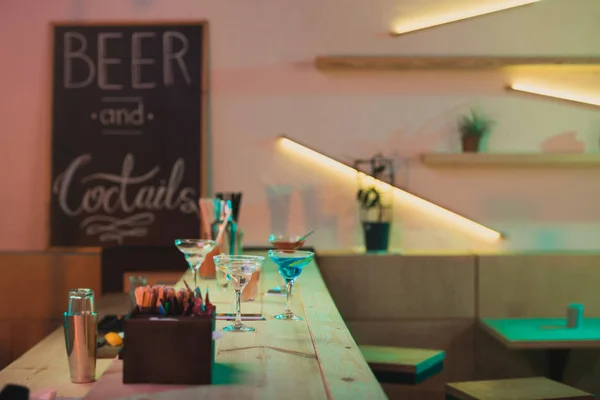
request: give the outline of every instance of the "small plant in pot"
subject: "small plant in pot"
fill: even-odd
[[[380,181],[393,185],[394,177],[394,170],[392,160],[384,158],[380,153],[367,160],[359,160],[355,161],[354,166],[358,170],[359,188],[357,195],[359,207],[359,213],[364,234],[365,241],[365,245],[367,252],[379,251],[387,251],[389,243],[392,215],[392,188],[382,184]]]
[[[461,134],[462,150],[464,152],[478,152],[480,149],[481,140],[488,135],[495,124],[495,121],[493,121],[474,109],[471,109],[470,115],[462,116],[459,122],[459,130]]]

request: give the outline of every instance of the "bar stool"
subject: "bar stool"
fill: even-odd
[[[445,352],[440,350],[366,345],[359,345],[362,354],[376,377],[380,383],[389,383],[411,385],[415,385],[438,373],[442,370],[445,356]]]
[[[594,395],[544,377],[532,377],[530,378],[525,378],[479,381],[475,381],[451,383],[446,384],[446,400],[487,400],[500,399],[541,400],[581,400],[594,399]]]

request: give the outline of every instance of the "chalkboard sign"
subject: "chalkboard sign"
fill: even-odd
[[[50,227],[50,246],[67,246],[160,245],[171,244],[177,237],[198,237],[200,230],[197,201],[203,184],[201,160],[206,102],[205,98],[206,52],[207,24],[203,23],[141,24],[132,25],[112,24],[54,25],[52,128],[52,173]]]

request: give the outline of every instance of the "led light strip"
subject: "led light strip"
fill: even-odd
[[[371,177],[370,183],[376,186],[381,190],[387,190],[392,189],[396,199],[437,217],[456,226],[477,237],[490,241],[496,241],[502,238],[502,235],[498,232],[421,198],[392,185],[377,179],[369,175],[364,174],[364,177]],[[349,165],[314,150],[306,146],[284,136],[279,136],[278,143],[282,150],[301,156],[312,162],[316,162],[323,166],[340,173],[355,177],[357,173],[363,173]]]
[[[494,5],[489,5],[467,10],[463,10],[442,15],[424,18],[420,18],[414,21],[396,24],[391,34],[395,36],[443,25],[465,20],[480,16],[486,15],[514,8],[532,4],[543,0],[508,0],[504,1],[499,1]]]
[[[515,83],[511,85],[506,89],[546,97],[572,102],[600,107],[600,95],[595,97],[575,94],[571,92],[566,91],[543,88],[532,85]]]

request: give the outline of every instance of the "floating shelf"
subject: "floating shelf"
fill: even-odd
[[[325,70],[440,70],[490,69],[521,66],[600,66],[600,57],[492,57],[470,56],[448,57],[428,56],[357,56],[331,55],[329,56],[320,56],[315,59],[316,69]]]
[[[428,166],[435,167],[565,167],[569,168],[574,167],[600,167],[600,154],[570,153],[525,153],[521,154],[505,153],[430,153],[422,155],[422,163]]]

